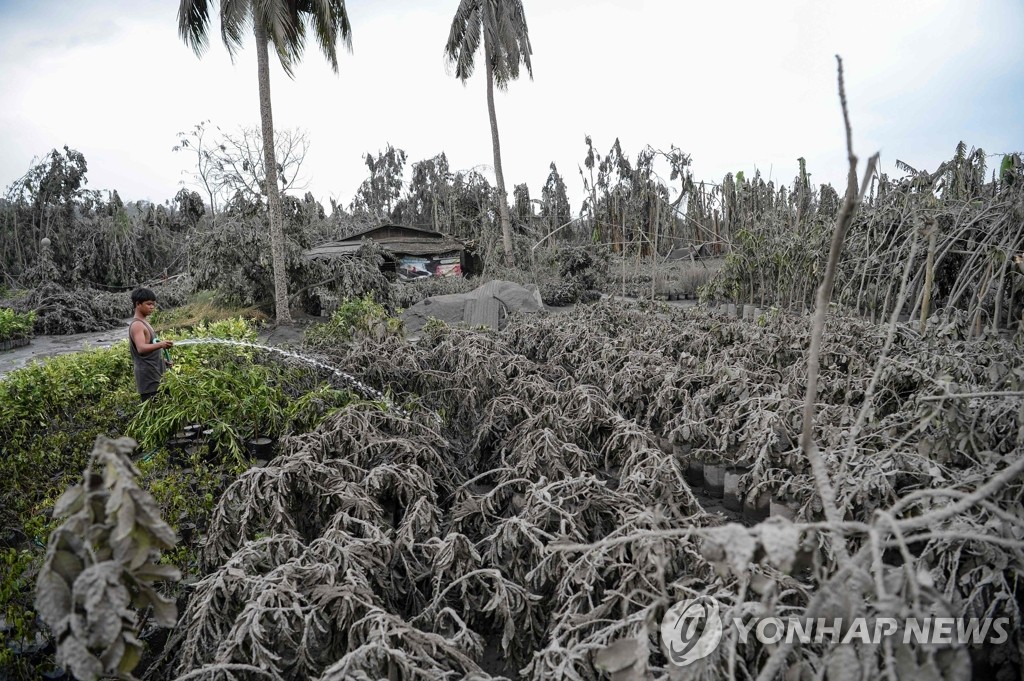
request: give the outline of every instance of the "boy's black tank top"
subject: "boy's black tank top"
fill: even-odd
[[[161,352],[157,350],[145,354],[139,353],[131,336],[132,326],[137,323],[143,324],[146,328],[149,335],[148,342],[154,342],[156,336],[154,330],[145,320],[134,319],[129,327],[129,340],[134,372],[134,377],[138,392],[142,395],[157,391],[164,369],[164,360]]]

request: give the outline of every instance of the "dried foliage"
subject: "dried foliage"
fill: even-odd
[[[115,191],[107,193],[87,189],[87,162],[80,152],[65,146],[62,152],[55,149],[34,163],[25,175],[10,185],[0,203],[0,274],[6,275],[4,279],[26,287],[50,280],[72,288],[91,287],[107,290],[120,290],[175,269],[182,264],[183,234],[189,223],[188,212],[189,194],[179,194],[174,203],[163,205],[142,201],[124,203]]]
[[[481,282],[461,277],[427,277],[410,281],[400,281],[392,283],[393,295],[396,307],[402,309],[407,309],[429,297],[436,296],[470,292],[479,286]]]
[[[54,516],[69,516],[50,536],[46,557],[38,577],[36,609],[57,640],[57,659],[79,679],[88,681],[112,675],[127,679],[142,657],[143,647],[139,639],[141,611],[150,611],[157,626],[173,626],[178,616],[175,602],[156,591],[155,582],[180,580],[178,569],[160,563],[160,551],[174,548],[175,534],[161,518],[157,502],[134,482],[140,474],[129,458],[136,445],[131,439],[110,440],[102,436],[97,439],[90,461],[83,474],[83,482],[68,489],[54,507]]]
[[[829,317],[821,359],[819,415],[814,432],[845,517],[838,529],[825,524],[814,481],[798,447],[809,335],[804,319],[774,313],[750,324],[701,311],[601,303],[572,312],[514,320],[505,331],[488,335],[434,325],[414,347],[395,337],[357,339],[334,358],[338,368],[423,405],[410,419],[359,404],[337,412],[312,433],[287,439],[279,458],[240,477],[217,504],[203,554],[204,572],[156,674],[226,675],[249,664],[276,678],[488,678],[492,675],[593,679],[612,662],[602,649],[630,647],[649,674],[662,679],[669,671],[657,641],[657,623],[674,601],[699,594],[715,595],[735,616],[985,614],[1011,617],[1015,637],[1008,646],[970,649],[976,669],[1019,669],[1019,582],[1024,565],[1021,470],[1023,369],[1017,348],[998,340],[923,339],[910,327],[898,326],[887,351],[887,329],[849,318]],[[968,648],[829,648],[828,643],[782,650],[728,638],[695,674],[769,679],[787,667],[799,675],[825,674],[851,653],[867,679],[893,668],[914,676],[929,668],[960,670],[971,663]],[[752,527],[725,524],[704,511],[683,477],[693,459],[750,465],[740,484],[752,495],[770,494],[798,501],[797,524],[776,520]],[[852,562],[836,561],[834,531],[846,533]]]
[[[124,325],[124,320],[132,316],[134,312],[129,292],[114,292],[89,288],[68,288],[54,281],[47,281],[11,301],[14,309],[34,314],[34,328],[36,333],[50,335],[65,335],[107,330]],[[187,277],[180,277],[174,280],[151,285],[162,307],[170,308],[182,304],[191,289],[191,280]]]
[[[834,302],[873,319],[886,319],[896,304],[905,263],[911,265],[907,302],[900,310],[916,318],[924,311],[945,309],[945,318],[965,314],[967,332],[1019,325],[1024,307],[1024,271],[1021,260],[1024,247],[1024,190],[1012,168],[998,180],[985,183],[985,154],[980,150],[969,150],[961,141],[953,157],[931,174],[901,164],[908,176],[893,180],[884,175],[874,183],[851,227],[838,266]],[[801,174],[791,188],[777,187],[756,177],[749,181],[727,177],[720,196],[735,240],[722,276],[708,292],[712,296],[788,307],[810,304],[828,253],[828,245],[837,205],[836,192],[826,185],[815,191]],[[928,262],[932,262],[932,280],[928,280]]]

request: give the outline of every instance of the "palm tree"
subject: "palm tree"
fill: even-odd
[[[268,203],[275,296],[275,312],[278,323],[290,323],[282,214],[274,149],[274,137],[270,90],[268,44],[273,43],[285,73],[293,79],[295,64],[300,60],[305,44],[307,24],[312,28],[321,50],[337,74],[338,64],[335,46],[339,36],[351,52],[351,29],[344,0],[220,0],[221,36],[232,58],[241,47],[247,28],[251,25],[254,30],[256,42],[264,164],[266,170],[265,185]],[[200,57],[207,47],[210,22],[210,10],[214,0],[180,0],[178,19],[179,35]]]
[[[521,0],[461,0],[454,17],[445,50],[448,65],[455,67],[455,76],[465,83],[474,70],[476,53],[482,36],[487,78],[487,99],[490,123],[504,253],[507,261],[511,263],[513,256],[508,205],[503,173],[493,91],[495,84],[502,91],[507,90],[509,82],[518,78],[520,63],[524,64],[532,80],[531,49],[525,15]]]

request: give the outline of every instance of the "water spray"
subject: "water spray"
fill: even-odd
[[[192,338],[174,341],[174,346],[201,345],[224,345],[248,348],[273,352],[286,357],[310,364],[330,372],[351,386],[365,398],[380,401],[386,404],[389,409],[406,418],[410,416],[408,412],[395,404],[381,392],[363,383],[353,376],[317,359],[292,352],[276,347],[242,341],[214,338]]]

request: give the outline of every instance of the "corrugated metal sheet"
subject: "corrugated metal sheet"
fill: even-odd
[[[377,244],[398,255],[428,255],[441,254],[455,251],[460,252],[465,250],[465,246],[459,242],[448,240],[424,239],[392,238],[390,239],[373,239]],[[359,248],[362,242],[329,242],[310,249],[304,252],[303,256],[309,259],[318,258],[329,258],[344,255],[353,255]]]
[[[321,244],[304,252],[303,256],[308,259],[334,257],[354,254],[360,247],[363,239],[370,239],[396,255],[424,256],[464,251],[466,247],[463,243],[441,233],[419,228],[388,224],[371,228],[337,241]]]
[[[366,229],[341,239],[340,242],[358,242],[364,238],[371,238],[378,241],[394,238],[409,239],[421,239],[426,238],[442,240],[446,237],[442,233],[421,228],[390,224],[386,224]]]

